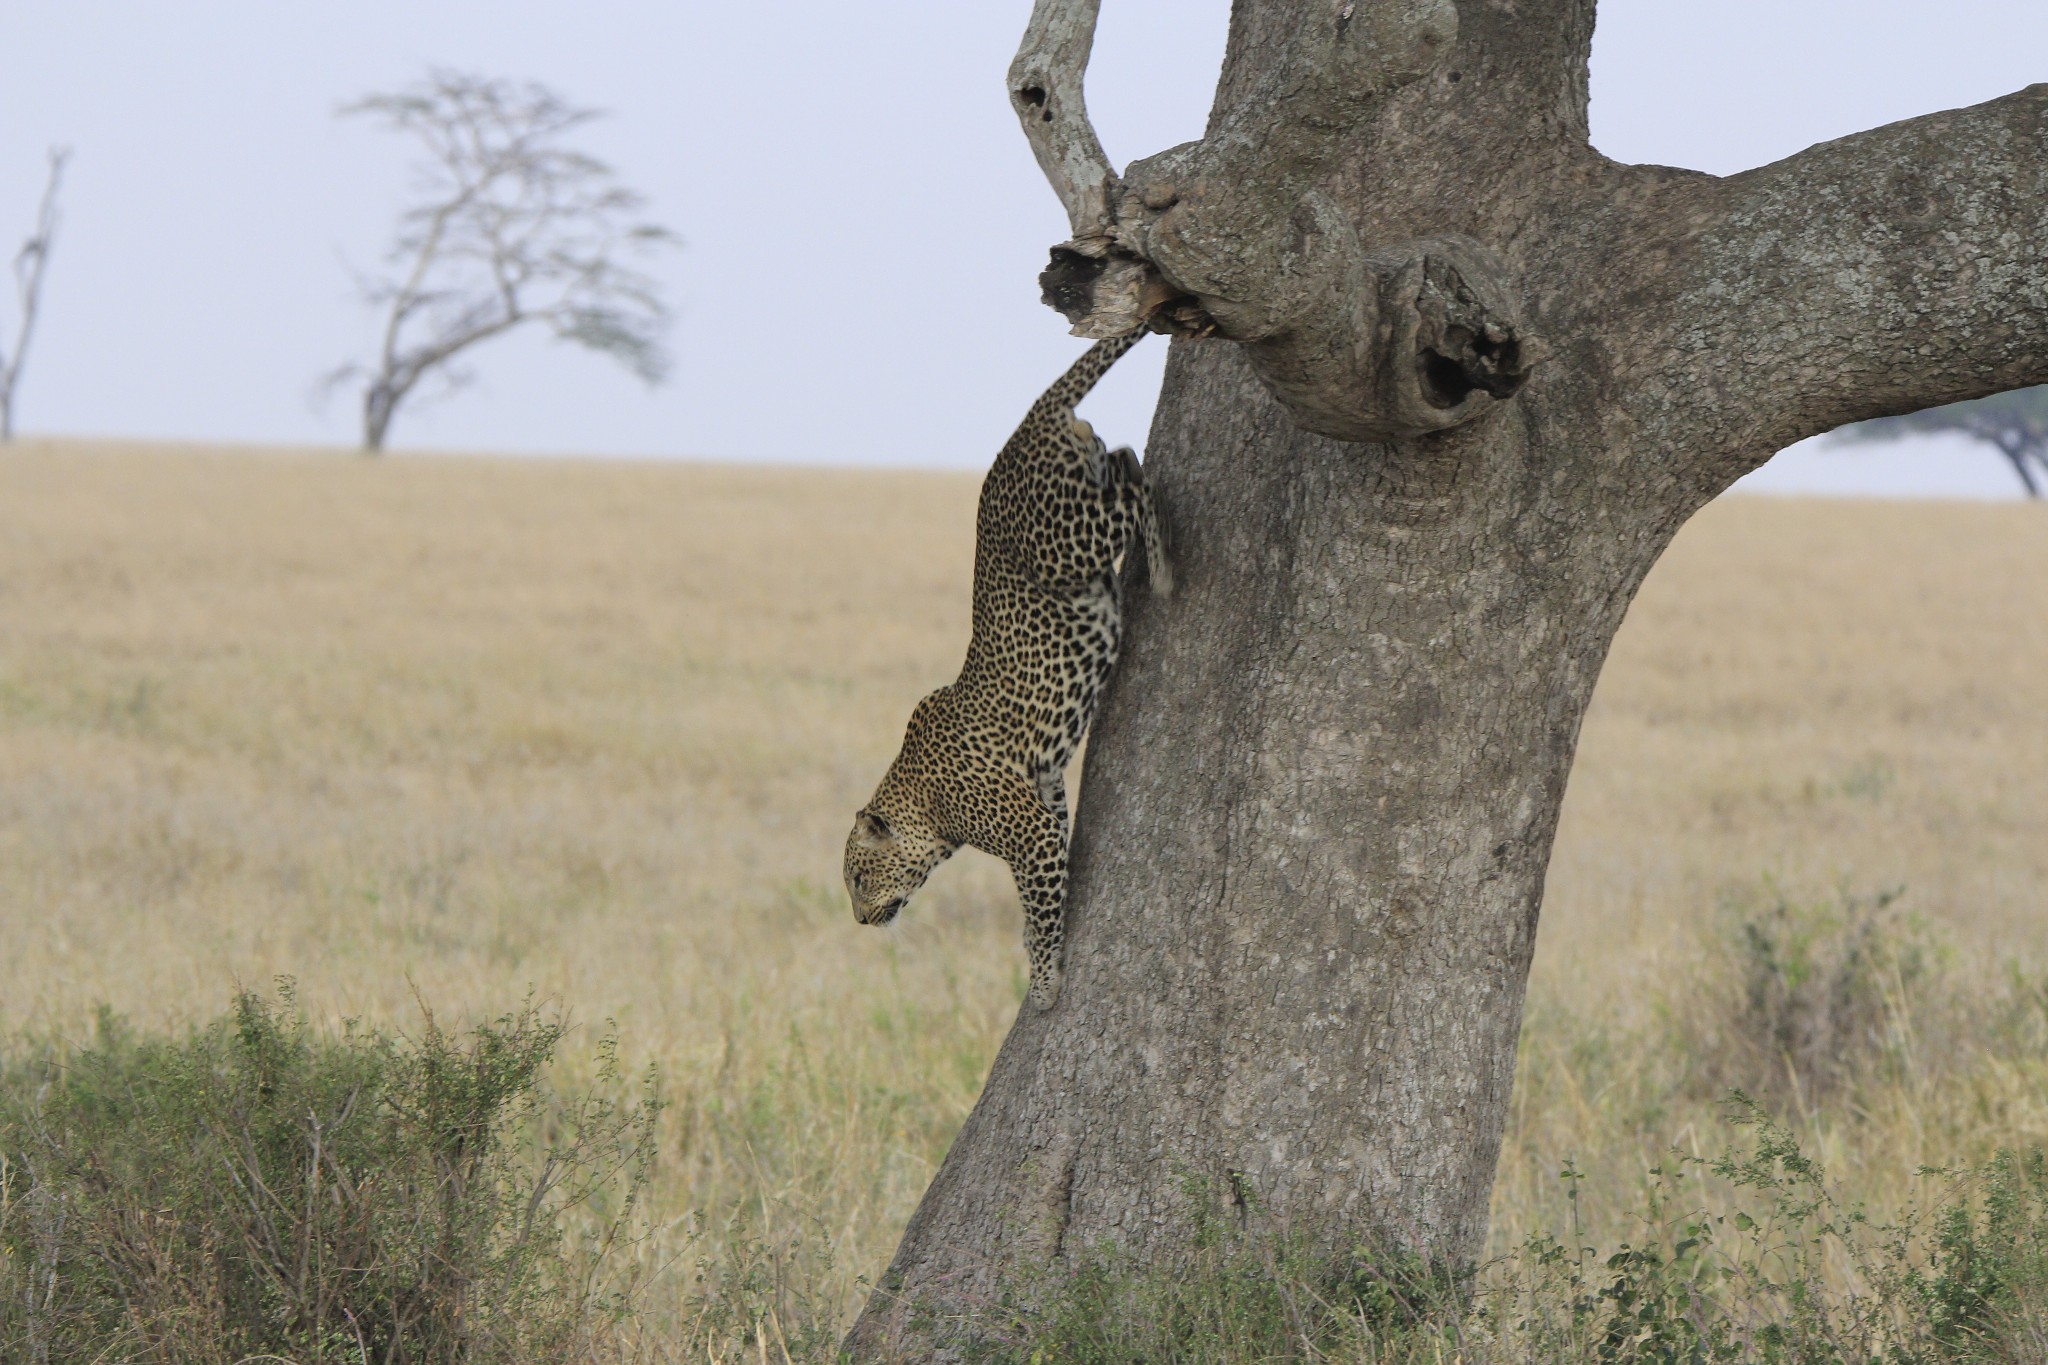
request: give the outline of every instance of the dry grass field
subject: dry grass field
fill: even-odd
[[[0,453],[0,1029],[76,1035],[106,1001],[146,1027],[217,1014],[237,986],[293,976],[322,1015],[415,1025],[423,1000],[447,1019],[502,1013],[530,993],[560,1002],[578,1021],[616,1020],[629,1062],[657,1067],[674,1104],[665,1121],[654,1242],[681,1264],[722,1235],[737,1209],[762,1242],[799,1244],[822,1292],[845,1310],[884,1263],[1022,995],[1020,925],[1000,865],[965,854],[938,877],[898,930],[858,929],[843,904],[836,861],[847,820],[888,760],[913,700],[948,678],[964,645],[975,480],[955,475],[292,453],[25,442]],[[1495,1204],[1503,1246],[1561,1216],[1559,1163],[1587,1171],[1581,1213],[1596,1222],[1632,1205],[1644,1167],[1670,1144],[1710,1150],[1718,1141],[1713,1093],[1749,1042],[1752,1083],[1776,1095],[1834,1173],[1878,1201],[1898,1198],[1920,1164],[2048,1139],[2048,1065],[2014,1052],[2048,960],[2048,511],[2027,507],[1732,499],[1707,509],[1650,579],[1618,642],[1588,724],[1550,881],[1513,1127]],[[1866,930],[1891,947],[1858,958],[1876,1005],[1834,1020],[1878,1061],[1854,1085],[1818,1093],[1756,1040],[1742,923],[1778,925],[1818,960]],[[703,1211],[710,1241],[692,1244],[689,1213]],[[1874,919],[1854,907],[1904,887]]]

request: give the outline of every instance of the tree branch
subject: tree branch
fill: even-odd
[[[1677,221],[1638,263],[1629,307],[1647,322],[1624,365],[1636,372],[1636,415],[1670,431],[1696,430],[1707,437],[1693,457],[1714,480],[1735,478],[1795,441],[1849,423],[2048,382],[2048,84],[1984,104],[1905,121],[1817,146],[1783,161],[1721,181],[1702,177],[1665,208]]]
[[[1037,0],[1029,25],[1008,74],[1008,95],[1040,166],[1069,216],[1072,236],[1069,248],[1097,258],[1108,250],[1116,176],[1088,117],[1083,87],[1101,0]]]

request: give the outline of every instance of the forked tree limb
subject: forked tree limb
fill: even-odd
[[[1056,247],[1042,281],[1046,302],[1067,316],[1077,335],[1111,338],[1145,327],[1241,342],[1261,379],[1303,428],[1348,441],[1392,439],[1442,430],[1474,420],[1514,396],[1545,349],[1529,329],[1504,263],[1479,242],[1451,235],[1391,244],[1364,242],[1324,191],[1333,168],[1391,97],[1435,69],[1455,43],[1458,15],[1450,0],[1346,0],[1306,7],[1293,26],[1269,39],[1283,49],[1262,83],[1218,116],[1207,137],[1135,164],[1122,181],[1114,174],[1087,117],[1082,88],[1100,0],[1039,0],[1009,78],[1009,96],[1048,180],[1068,212],[1074,238]]]
[[[1072,237],[1069,248],[1098,258],[1108,250],[1117,177],[1092,126],[1085,106],[1084,85],[1101,0],[1037,0],[1028,27],[1008,75],[1008,96],[1041,168],[1069,216]]]

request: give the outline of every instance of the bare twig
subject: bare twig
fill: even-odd
[[[340,1309],[347,1318],[358,1349],[358,1357],[359,1365],[369,1365],[367,1346],[360,1324],[355,1315],[345,1304]]]
[[[1113,194],[1118,180],[1087,115],[1083,87],[1101,0],[1037,0],[1028,28],[1008,74],[1008,94],[1040,166],[1068,214],[1073,236],[1072,248],[1090,256],[1101,256],[1108,249],[1114,213]]]
[[[11,354],[0,354],[0,441],[12,440],[15,391],[37,319],[42,287],[59,220],[57,198],[63,172],[71,153],[68,147],[52,147],[48,153],[48,173],[34,233],[25,240],[12,264],[20,315]]]

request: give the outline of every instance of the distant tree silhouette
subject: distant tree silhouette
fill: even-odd
[[[57,199],[64,168],[71,154],[68,148],[56,147],[49,151],[46,183],[33,234],[25,240],[14,259],[13,270],[18,306],[18,324],[11,351],[0,354],[0,441],[9,441],[13,438],[14,404],[19,379],[36,323],[47,264],[59,221]]]
[[[1857,441],[1890,440],[1911,434],[1956,432],[1994,446],[2006,457],[2031,498],[2041,498],[2048,487],[2048,385],[2021,389],[1903,415],[1868,420],[1842,428],[1835,434],[1842,439]]]
[[[667,228],[633,219],[644,204],[601,160],[560,145],[562,137],[598,116],[597,111],[575,107],[542,86],[435,70],[424,82],[400,91],[372,95],[340,110],[342,116],[370,116],[421,141],[430,156],[421,166],[417,203],[405,210],[386,258],[389,274],[358,281],[363,298],[385,315],[380,348],[374,362],[346,364],[326,377],[328,386],[362,382],[362,445],[367,452],[381,451],[397,409],[429,380],[451,393],[474,379],[456,360],[479,343],[529,324],[547,327],[557,338],[612,356],[650,384],[662,380],[669,364],[659,341],[669,319],[655,280],[623,264],[624,258],[679,244]]]

